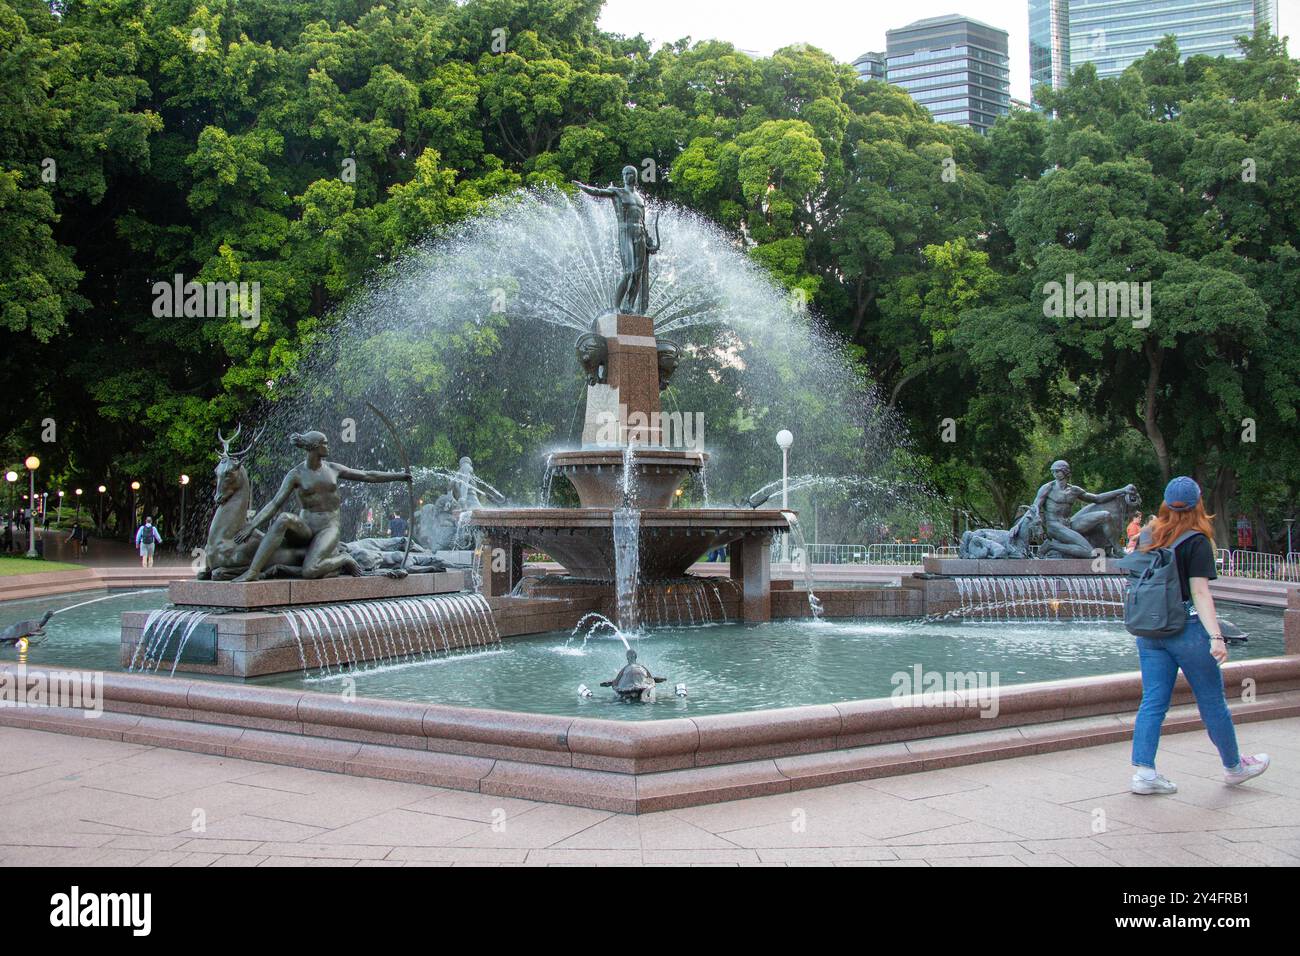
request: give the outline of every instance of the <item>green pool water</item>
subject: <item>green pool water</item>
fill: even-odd
[[[834,620],[655,628],[630,639],[645,664],[666,680],[655,703],[622,703],[597,684],[612,678],[624,661],[624,644],[615,636],[573,637],[566,632],[508,639],[498,648],[426,661],[358,670],[346,678],[286,674],[250,683],[340,694],[354,682],[357,695],[412,701],[566,715],[636,720],[712,714],[890,696],[899,673],[982,672],[1003,685],[1137,670],[1134,641],[1119,624],[930,623],[896,620]],[[148,610],[165,605],[163,591],[140,594],[77,594],[0,605],[0,627],[56,609],[43,643],[27,650],[27,663],[118,670],[119,615],[125,610]],[[1221,604],[1221,614],[1250,634],[1249,643],[1231,648],[1232,659],[1278,656],[1283,650],[1281,611]],[[19,660],[15,648],[2,648],[0,660]],[[584,683],[595,695],[584,700],[577,692]],[[686,684],[686,698],[672,694],[677,683]]]

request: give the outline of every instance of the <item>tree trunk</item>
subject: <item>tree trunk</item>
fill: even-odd
[[[1232,516],[1230,506],[1237,493],[1237,482],[1235,472],[1230,466],[1219,467],[1211,482],[1208,475],[1197,474],[1197,480],[1202,486],[1204,503],[1207,511],[1213,515],[1213,531],[1216,548],[1235,548],[1235,520]]]
[[[1155,453],[1160,469],[1163,482],[1167,484],[1172,477],[1170,457],[1166,443],[1157,421],[1158,409],[1158,402],[1157,398],[1164,355],[1164,350],[1158,346],[1152,338],[1148,338],[1144,344],[1143,350],[1148,362],[1149,371],[1146,386],[1143,410],[1141,418],[1143,430]]]

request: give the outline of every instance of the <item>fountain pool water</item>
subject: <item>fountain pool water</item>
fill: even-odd
[[[625,644],[617,632],[599,628],[584,641],[567,630],[465,650],[432,659],[347,670],[360,696],[552,714],[640,720],[713,714],[890,696],[895,676],[919,666],[930,672],[995,672],[1000,685],[1131,671],[1138,667],[1133,640],[1117,622],[987,622],[824,619],[780,621],[757,625],[723,624],[642,628],[636,638],[641,657],[672,684],[686,683],[690,697],[661,696],[655,704],[622,705],[603,692],[583,700],[574,691],[614,673],[624,664]],[[165,592],[119,596],[74,608],[89,597],[85,593],[4,604],[0,624],[67,607],[47,625],[48,638],[21,658],[12,647],[0,651],[0,661],[26,660],[31,665],[120,670],[119,615],[126,610],[157,610],[165,605]],[[1271,657],[1284,653],[1280,611],[1224,604],[1223,612],[1251,635],[1248,644],[1231,648],[1232,659]],[[305,675],[298,672],[248,682],[331,693],[345,689],[341,673]]]

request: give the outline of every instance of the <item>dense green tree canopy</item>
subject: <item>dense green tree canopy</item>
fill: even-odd
[[[934,482],[976,520],[1007,521],[1055,456],[1071,457],[1083,482],[1109,486],[1137,477],[1150,503],[1170,473],[1196,473],[1223,518],[1242,509],[1275,530],[1300,492],[1300,278],[1300,123],[1296,61],[1268,34],[1243,40],[1244,59],[1182,58],[1169,38],[1117,79],[1101,80],[1085,65],[1062,91],[1039,91],[1047,113],[1013,112],[986,136],[935,122],[899,88],[859,80],[850,67],[802,45],[756,59],[719,40],[683,40],[660,47],[599,31],[597,0],[0,0],[0,336],[6,380],[0,435],[9,462],[38,449],[52,484],[144,481],[146,494],[169,500],[178,470],[207,471],[213,431],[269,397],[341,305],[418,241],[517,187],[612,179],[626,161],[649,170],[648,192],[693,208],[727,228],[778,281],[807,297],[890,404],[906,416]],[[259,282],[258,322],[156,314],[155,284],[179,275],[200,281]],[[1051,308],[1050,289],[1125,283],[1150,305],[1149,323],[1095,309]],[[453,426],[484,449],[525,440],[513,423],[487,413]],[[454,347],[489,354],[511,346],[489,321]],[[420,436],[428,454],[449,465],[454,446],[445,431]],[[440,371],[414,360],[401,374],[436,381]]]

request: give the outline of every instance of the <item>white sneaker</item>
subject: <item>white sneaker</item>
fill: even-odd
[[[1263,753],[1250,756],[1241,757],[1238,767],[1234,770],[1224,770],[1224,776],[1225,783],[1230,786],[1235,786],[1260,775],[1267,770],[1271,762],[1268,754]]]
[[[1177,792],[1177,786],[1172,782],[1163,776],[1158,774],[1150,778],[1145,778],[1135,773],[1131,779],[1131,791],[1136,794],[1148,795],[1153,794],[1172,794]]]

